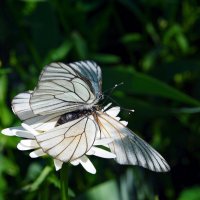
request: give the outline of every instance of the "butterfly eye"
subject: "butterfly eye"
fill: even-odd
[[[103,100],[104,99],[104,95],[102,94],[100,94],[99,99],[99,100]]]

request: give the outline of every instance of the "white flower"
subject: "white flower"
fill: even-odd
[[[22,151],[31,150],[33,151],[28,155],[32,158],[36,158],[42,156],[47,155],[40,146],[37,141],[35,137],[35,136],[43,134],[54,127],[56,123],[53,121],[49,122],[43,122],[41,118],[41,121],[35,120],[35,124],[33,119],[33,123],[29,123],[29,125],[24,123],[20,124],[23,126],[7,128],[3,130],[2,129],[2,134],[9,136],[16,136],[22,138],[24,138],[18,143],[17,148]],[[73,165],[76,166],[80,164],[82,165],[84,169],[90,173],[95,174],[96,170],[94,166],[88,157],[89,156],[95,156],[103,158],[111,159],[112,158],[116,158],[115,154],[110,152],[109,145],[109,144],[113,142],[114,138],[103,138],[98,135],[97,136],[93,145],[90,149],[86,154],[79,158],[69,162]],[[102,111],[106,112],[106,113],[114,118],[119,121],[121,119],[117,116],[120,111],[120,107],[113,107],[105,111],[111,104],[109,104],[103,108]],[[54,159],[54,163],[55,167],[56,170],[60,170],[62,167],[63,162],[57,159]],[[125,121],[121,121],[122,124],[126,125],[129,124]],[[36,130],[38,129],[32,127],[38,127],[39,124],[40,126],[40,131]],[[105,147],[109,150],[102,149],[101,146]],[[55,118],[56,122],[59,118]]]

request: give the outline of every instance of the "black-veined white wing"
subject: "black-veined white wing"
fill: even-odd
[[[79,158],[89,151],[92,146],[99,131],[99,128],[95,120],[93,115],[89,115],[66,123],[62,125],[56,127],[48,131],[43,134],[36,136],[36,139],[38,143],[44,152],[50,155],[55,159],[65,162],[76,160],[78,158]]]
[[[49,115],[41,116],[43,115],[35,115],[31,109],[30,104],[31,91],[27,92],[21,93],[14,97],[14,98],[12,101],[12,109],[13,111],[24,123],[29,125],[36,130],[41,131],[45,131],[55,127],[56,124],[58,120],[63,113],[57,113]]]
[[[101,68],[93,61],[81,61],[77,62],[71,63],[69,65],[74,69],[80,73],[83,76],[90,81],[95,91],[96,97],[98,98],[102,91],[102,75]]]
[[[72,63],[67,65],[62,63],[52,63],[46,66],[42,72],[39,80],[38,85],[34,91],[31,96],[30,103],[31,108],[34,114],[45,115],[64,111],[66,112],[70,112],[81,109],[87,108],[91,108],[93,104],[97,103],[98,101],[100,90],[101,71],[99,67],[93,62],[87,61],[82,61],[80,62]]]
[[[121,164],[125,164],[138,165],[156,172],[162,172],[169,171],[170,167],[169,166],[163,157],[154,149],[143,140],[135,134],[129,129],[121,123],[112,117],[105,113],[101,112],[97,112],[98,118],[98,123],[100,127],[101,133],[101,137],[112,138],[115,140],[111,143],[109,145],[110,148],[112,153],[116,154],[116,161]]]

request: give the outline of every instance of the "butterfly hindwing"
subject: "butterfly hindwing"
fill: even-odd
[[[34,114],[30,106],[30,103],[31,91],[22,93],[16,95],[12,101],[12,109],[13,111],[23,122],[24,123],[30,126],[36,130],[41,131],[45,131],[51,128],[55,127],[56,124],[62,113],[56,113],[48,115],[43,116]]]

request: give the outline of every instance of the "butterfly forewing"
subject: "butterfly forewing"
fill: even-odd
[[[101,93],[102,75],[101,69],[95,62],[91,61],[79,61],[81,62],[77,62],[69,64],[72,68],[79,72],[83,76],[91,82],[93,88],[94,88],[96,96],[97,96],[98,98]]]
[[[162,156],[155,150],[143,140],[126,127],[121,123],[112,117],[102,112],[97,112],[98,118],[98,122],[100,127],[101,133],[101,137],[111,138],[115,139],[114,140],[109,146],[111,150],[115,155],[116,153],[116,161],[121,164],[125,164],[138,165],[149,169],[153,171],[162,172],[169,171],[169,166]]]
[[[40,76],[40,81],[39,79],[38,85],[32,94],[30,101],[31,108],[35,114],[45,115],[65,111],[66,113],[81,109],[87,108],[91,108],[94,103],[97,103],[99,96],[101,93],[101,72],[100,67],[96,65],[96,63],[88,61],[82,61],[66,65],[62,63],[52,63],[44,68]]]

